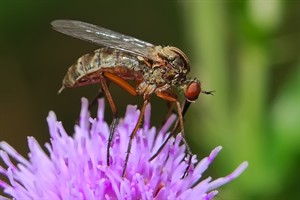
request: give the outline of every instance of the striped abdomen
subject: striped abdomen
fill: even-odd
[[[60,91],[64,88],[70,88],[94,83],[99,82],[99,72],[104,71],[108,71],[128,80],[138,80],[142,78],[141,69],[146,66],[138,60],[136,56],[131,55],[121,51],[109,48],[102,48],[94,51],[94,52],[84,55],[78,59],[76,63],[69,67],[68,71],[63,80],[62,88]]]

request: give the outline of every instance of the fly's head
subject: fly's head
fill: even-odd
[[[214,92],[216,91],[208,91],[202,90],[201,84],[200,81],[195,78],[193,79],[189,79],[180,84],[180,88],[184,91],[184,95],[187,101],[190,102],[195,102],[198,98],[199,94],[202,93],[208,95],[214,95]]]
[[[201,85],[200,81],[196,79],[192,79],[184,82],[181,86],[181,87],[184,91],[184,95],[187,101],[191,102],[195,102],[198,98],[199,94],[202,92]]]

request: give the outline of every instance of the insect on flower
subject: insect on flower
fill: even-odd
[[[115,104],[108,88],[110,81],[119,86],[134,96],[143,96],[143,103],[137,123],[131,134],[126,155],[124,167],[122,176],[125,176],[126,168],[130,153],[132,140],[137,132],[143,118],[146,106],[150,100],[150,96],[153,94],[177,106],[177,112],[179,117],[175,126],[175,130],[179,124],[183,136],[184,136],[183,117],[191,102],[194,102],[198,97],[200,93],[212,94],[212,92],[202,91],[200,82],[196,78],[190,79],[186,77],[190,70],[190,64],[188,58],[180,49],[170,46],[157,46],[147,42],[128,36],[94,25],[83,22],[71,20],[54,20],[51,24],[54,30],[70,36],[91,42],[103,47],[79,58],[69,69],[63,80],[62,87],[59,91],[60,92],[65,88],[72,88],[95,83],[100,83],[101,87],[101,93],[106,96],[112,110],[113,116],[107,148],[107,165],[110,165],[110,156],[109,152],[114,132],[115,127],[118,122],[118,113]],[[184,91],[185,101],[181,107],[176,95],[173,91],[174,87],[178,87]],[[190,149],[185,140],[183,140],[187,147],[187,153],[191,155]],[[134,86],[127,81],[134,81]]]

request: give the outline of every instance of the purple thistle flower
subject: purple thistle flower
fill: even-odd
[[[143,126],[137,133],[133,141],[125,178],[121,178],[129,137],[136,123],[139,113],[135,106],[128,106],[125,117],[117,126],[111,148],[111,166],[106,166],[106,148],[109,132],[109,126],[104,120],[104,99],[99,100],[99,106],[96,120],[91,118],[88,109],[88,101],[83,98],[79,124],[75,126],[75,132],[73,137],[68,136],[61,123],[57,121],[54,112],[50,112],[47,118],[51,137],[50,142],[45,144],[49,155],[45,153],[33,137],[28,137],[28,144],[30,149],[29,160],[24,158],[5,142],[0,142],[0,155],[7,167],[0,166],[0,173],[7,177],[9,181],[0,180],[0,186],[7,195],[16,199],[86,199],[90,200],[95,199],[211,199],[218,193],[215,189],[229,182],[237,177],[244,171],[248,164],[244,162],[232,173],[225,177],[214,180],[210,177],[200,181],[204,172],[213,161],[222,147],[215,148],[209,156],[197,162],[196,156],[193,156],[192,165],[186,177],[182,178],[187,165],[185,158],[185,146],[181,145],[181,135],[171,139],[159,155],[152,161],[147,161],[155,153],[168,135],[167,131],[176,118],[172,115],[157,135],[155,127],[150,128],[150,106],[147,107]],[[17,161],[17,165],[13,164],[9,156]]]

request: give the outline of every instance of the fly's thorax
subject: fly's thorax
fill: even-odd
[[[176,47],[167,46],[160,49],[159,54],[159,56],[165,60],[166,60],[166,67],[163,77],[166,81],[171,83],[172,84],[180,84],[184,81],[186,80],[186,76],[189,72],[190,70],[190,66],[189,61],[187,57],[181,50]]]
[[[149,84],[144,81],[142,82],[137,86],[136,90],[139,95],[149,95],[153,94],[155,90],[158,87],[154,84]]]
[[[147,69],[143,71],[143,76],[144,82],[146,82],[148,84],[154,84],[159,86],[165,84],[167,82],[164,78],[163,76],[166,72],[166,70],[164,66],[152,66],[152,67]]]
[[[186,80],[186,76],[190,69],[188,60],[186,56],[182,51],[175,47],[171,47],[167,46],[167,47],[156,46],[153,54],[157,56],[157,59],[152,63],[151,67],[147,68],[143,71],[143,75],[144,79],[147,84],[154,84],[158,87],[162,87],[166,84],[173,85],[180,85]]]

